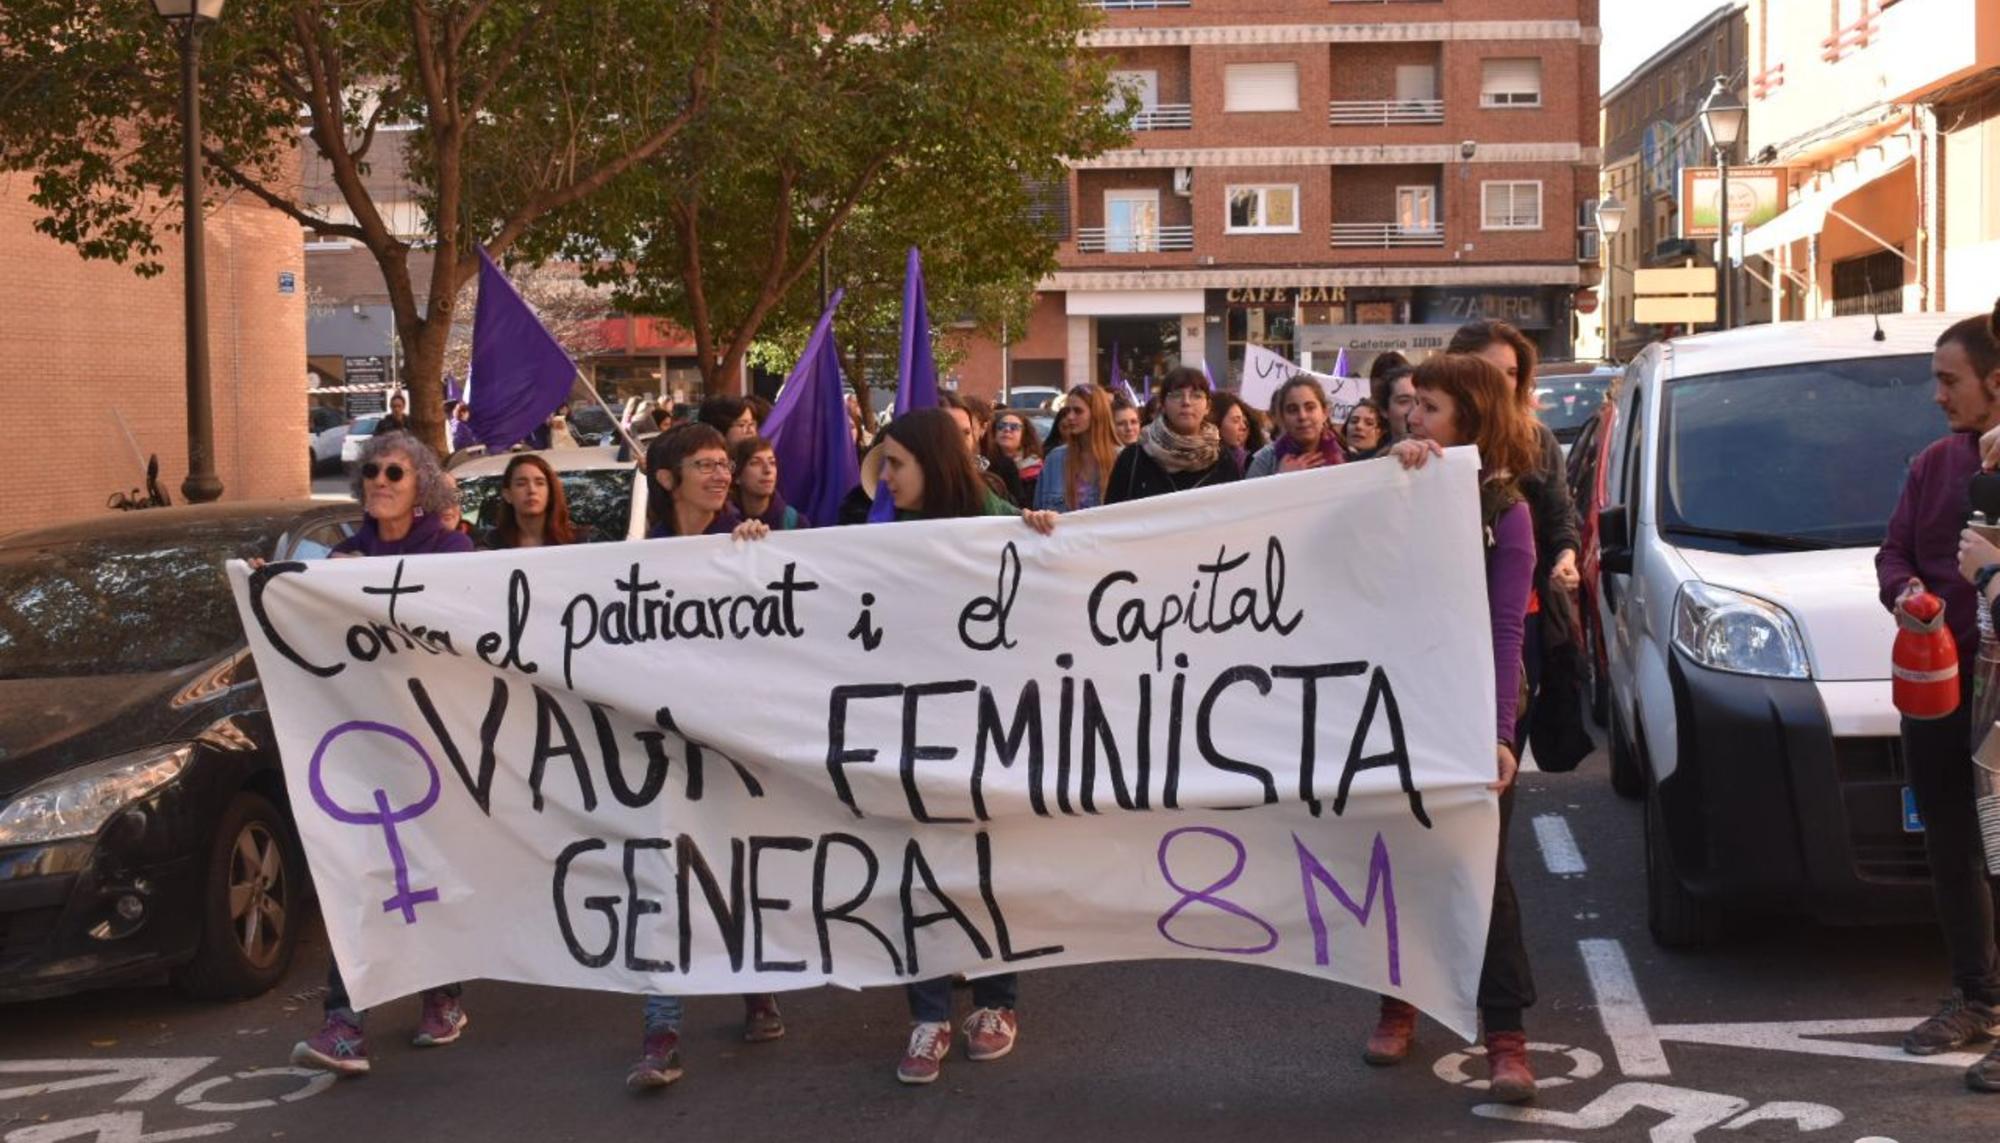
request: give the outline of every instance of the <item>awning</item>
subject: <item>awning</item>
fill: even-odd
[[[1743,240],[1742,257],[1760,255],[1820,233],[1830,213],[1872,238],[1876,237],[1853,223],[1834,209],[1839,202],[1874,181],[1896,172],[1912,162],[1911,155],[1904,153],[1891,158],[1876,156],[1858,161],[1853,169],[1833,179],[1830,185],[1799,198],[1793,205],[1764,225],[1746,234]]]

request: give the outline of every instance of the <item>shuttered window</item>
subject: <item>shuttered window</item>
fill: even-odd
[[[1537,181],[1496,181],[1482,183],[1482,230],[1523,230],[1542,229],[1541,197],[1542,185]]]
[[[1235,64],[1225,65],[1225,112],[1243,112],[1297,111],[1299,107],[1298,65],[1292,62]]]
[[[1539,58],[1489,59],[1482,61],[1481,105],[1486,107],[1539,106],[1541,102],[1542,63]]]

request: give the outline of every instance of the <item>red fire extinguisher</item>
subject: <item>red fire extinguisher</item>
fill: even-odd
[[[1893,698],[1896,709],[1909,718],[1924,720],[1942,719],[1955,712],[1960,700],[1959,658],[1955,640],[1945,621],[1943,601],[1931,592],[1919,590],[1902,599],[1895,611],[1899,629],[1892,652]]]

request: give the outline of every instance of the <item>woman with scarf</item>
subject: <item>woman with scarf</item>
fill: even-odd
[[[1033,502],[1035,509],[1062,512],[1093,507],[1105,502],[1105,488],[1120,452],[1114,433],[1111,403],[1105,391],[1091,384],[1074,388],[1066,395],[1059,419],[1063,443],[1046,453]]]
[[[813,522],[785,501],[777,486],[778,463],[772,443],[760,435],[737,442],[731,449],[731,458],[735,468],[735,482],[730,495],[731,501],[743,518],[761,521],[773,531],[793,530],[813,527]]]
[[[1208,418],[1211,402],[1207,378],[1198,370],[1180,366],[1167,374],[1159,389],[1160,415],[1143,429],[1139,442],[1124,449],[1113,468],[1106,502],[1117,503],[1236,481],[1243,475],[1233,456],[1223,447],[1219,430]]]
[[[1042,446],[1034,426],[1023,412],[1009,408],[999,409],[990,424],[983,451],[990,461],[1003,456],[1014,464],[1023,492],[1021,503],[1033,505],[1035,499],[1037,483],[1043,465]]]
[[[1536,996],[1522,931],[1519,904],[1507,865],[1508,837],[1514,809],[1518,762],[1517,713],[1523,701],[1523,631],[1536,557],[1533,521],[1522,490],[1522,480],[1537,473],[1536,421],[1521,407],[1501,370],[1479,356],[1450,354],[1429,359],[1414,372],[1417,402],[1410,416],[1411,438],[1396,444],[1391,453],[1407,468],[1421,469],[1430,457],[1456,445],[1476,445],[1483,465],[1480,488],[1496,705],[1494,780],[1489,787],[1499,792],[1500,822],[1496,872],[1485,956],[1477,992],[1493,1098],[1504,1103],[1532,1100],[1537,1086],[1528,1062],[1523,1013]],[[1416,1009],[1402,1000],[1383,997],[1377,1026],[1363,1054],[1366,1062],[1380,1066],[1398,1063],[1408,1055],[1415,1028]]]
[[[1336,432],[1330,426],[1326,394],[1318,381],[1307,376],[1297,376],[1285,382],[1274,397],[1273,405],[1282,434],[1252,457],[1245,475],[1252,478],[1342,463],[1348,458]]]

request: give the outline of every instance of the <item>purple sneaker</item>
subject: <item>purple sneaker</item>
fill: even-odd
[[[629,1069],[626,1079],[627,1086],[636,1089],[644,1089],[665,1087],[677,1081],[683,1074],[678,1032],[670,1030],[646,1033],[643,1043],[641,1058]]]
[[[746,1042],[755,1043],[768,1042],[785,1036],[785,1026],[775,996],[770,994],[754,994],[744,996],[746,1011],[744,1037]]]
[[[344,1016],[329,1013],[322,1028],[307,1039],[296,1044],[290,1057],[295,1065],[315,1068],[343,1075],[365,1075],[370,1068],[362,1029]]]
[[[469,1019],[456,998],[442,993],[435,992],[424,995],[422,1018],[412,1041],[414,1046],[427,1047],[448,1045],[459,1038]]]

